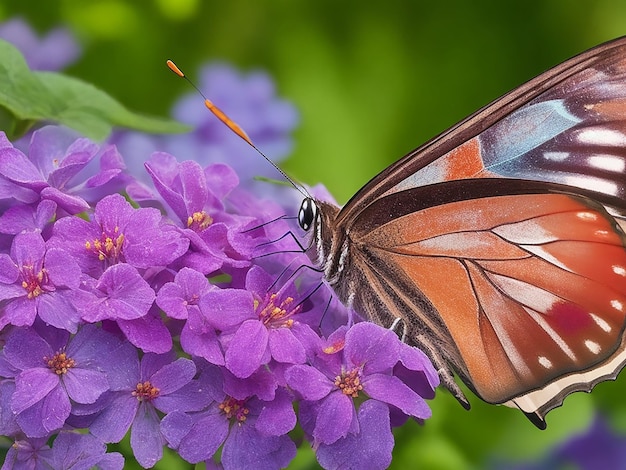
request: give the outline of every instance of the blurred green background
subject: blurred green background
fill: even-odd
[[[282,166],[305,183],[323,182],[342,204],[372,176],[399,157],[493,99],[553,65],[601,42],[626,34],[626,1],[598,0],[591,2],[565,0],[508,2],[495,1],[385,2],[275,0],[271,1],[155,0],[74,0],[42,1],[4,0],[0,5],[0,20],[21,16],[40,32],[62,24],[71,29],[84,49],[81,60],[65,71],[99,86],[134,111],[166,116],[173,102],[189,88],[164,67],[165,58],[173,58],[192,78],[199,65],[209,60],[224,60],[244,70],[260,68],[270,72],[277,84],[278,94],[294,102],[301,113],[301,124],[295,135],[296,146],[291,158]],[[497,457],[512,461],[539,457],[549,446],[587,427],[596,409],[604,409],[614,426],[626,431],[626,410],[622,398],[626,379],[599,385],[591,395],[575,394],[548,416],[548,431],[538,431],[517,411],[485,405],[472,395],[473,410],[467,413],[443,390],[432,403],[433,417],[425,426],[407,425],[398,432],[393,468],[480,468]],[[291,468],[317,468],[311,452],[303,451]],[[166,459],[157,468],[189,468]]]

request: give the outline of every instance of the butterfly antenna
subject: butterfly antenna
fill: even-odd
[[[242,139],[250,146],[270,164],[297,190],[305,197],[311,197],[304,187],[295,183],[295,181],[291,178],[256,146],[242,128],[225,114],[225,113],[211,102],[203,93],[178,67],[173,61],[167,59],[167,65],[175,74],[184,79],[203,97],[205,106],[223,123],[232,131]]]

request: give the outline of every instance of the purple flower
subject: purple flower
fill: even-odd
[[[25,434],[30,437],[44,437],[56,430],[62,428],[71,411],[72,403],[87,404],[93,403],[110,387],[106,375],[102,370],[102,361],[115,345],[109,338],[108,334],[93,326],[87,325],[81,328],[77,334],[71,338],[68,332],[40,325],[37,329],[18,328],[9,333],[4,350],[6,361],[19,372],[15,378],[15,390],[11,399],[11,409],[16,415],[17,422]]]
[[[14,199],[24,203],[32,203],[40,200],[51,200],[67,213],[74,214],[90,209],[87,200],[91,191],[108,183],[120,173],[123,168],[116,168],[112,162],[120,160],[116,150],[112,147],[104,148],[101,158],[101,168],[91,175],[81,171],[97,156],[100,149],[98,145],[85,138],[78,138],[75,132],[59,126],[47,126],[33,133],[27,156],[11,144],[4,133],[0,131],[0,174],[3,180],[0,186],[0,199]]]
[[[248,217],[229,214],[224,209],[223,199],[238,185],[238,178],[231,168],[222,164],[216,164],[203,169],[196,162],[188,161],[178,163],[170,156],[161,154],[159,159],[154,158],[146,164],[146,168],[152,179],[157,190],[179,220],[183,235],[189,239],[190,249],[180,261],[181,265],[194,268],[204,274],[212,273],[225,265],[241,268],[249,266],[253,245],[252,239],[241,232],[255,219]]]
[[[90,291],[94,295],[82,308],[82,318],[86,321],[92,323],[104,320],[131,320],[141,318],[147,314],[155,298],[154,292],[133,266],[125,263],[121,263],[109,267],[101,276]]]
[[[297,320],[297,315],[301,309],[295,302],[289,291],[268,294],[268,289],[272,283],[272,279],[262,268],[255,266],[249,270],[246,280],[246,290],[231,290],[211,291],[201,299],[200,308],[205,314],[209,323],[233,336],[224,340],[228,343],[225,355],[225,366],[238,378],[247,378],[262,365],[267,364],[272,359],[280,363],[301,364],[306,361],[308,352],[316,347],[319,338],[308,325]]]
[[[268,469],[285,467],[295,455],[295,445],[286,434],[295,427],[296,419],[289,394],[283,389],[279,390],[270,402],[254,397],[237,399],[225,394],[222,387],[222,369],[216,366],[204,365],[200,380],[207,383],[205,389],[213,400],[211,404],[206,410],[194,413],[174,412],[167,415],[161,423],[161,429],[170,447],[177,449],[182,458],[194,464],[211,458],[223,444],[221,461],[225,469],[253,468]]]
[[[48,228],[51,221],[56,212],[57,205],[54,201],[48,200],[41,200],[38,204],[26,205],[18,205],[8,208],[0,217],[0,233],[15,235],[21,232],[28,231],[37,231],[42,232]]]
[[[20,326],[31,326],[37,316],[49,325],[75,332],[80,317],[74,304],[75,292],[80,282],[80,269],[71,257],[61,249],[47,246],[38,232],[28,232],[19,234],[14,238],[10,255],[0,253],[0,299],[6,302],[0,318],[0,329],[9,324]]]
[[[52,449],[46,444],[47,439],[16,440],[7,453],[5,464],[2,466],[2,470],[16,468],[49,469],[88,469],[96,467],[105,470],[111,470],[122,469],[124,465],[124,459],[120,453],[106,453],[106,445],[90,435],[67,432],[61,432],[54,441]]]
[[[159,429],[159,417],[156,410],[166,413],[180,410],[185,411],[202,408],[204,402],[200,394],[200,390],[192,380],[196,372],[196,367],[192,361],[184,358],[174,360],[171,354],[158,355],[149,353],[143,356],[141,362],[129,358],[120,371],[121,375],[111,389],[116,391],[109,404],[99,414],[90,426],[91,433],[105,442],[120,442],[130,427],[131,433],[131,445],[136,459],[144,467],[152,467],[162,456],[163,439]]]
[[[80,434],[68,432],[61,432],[56,438],[53,444],[52,451],[45,461],[51,468],[58,469],[64,468],[81,469],[90,469],[94,467],[105,470],[123,469],[124,465],[124,459],[122,455],[116,452],[111,453],[107,453],[106,445],[91,435]]]
[[[52,451],[47,444],[48,438],[33,438],[29,439],[23,437],[15,440],[8,450],[3,464],[0,470],[25,469],[35,469],[37,470],[46,468],[41,464],[51,457]]]
[[[212,290],[218,289],[210,284],[206,277],[197,271],[184,267],[176,275],[174,281],[164,284],[159,291],[156,302],[169,317],[186,321],[180,334],[180,342],[184,351],[195,356],[201,357],[214,364],[224,365],[223,353],[217,339],[217,333],[214,327],[207,322],[204,314],[200,311],[199,304],[202,298]]]
[[[121,195],[113,194],[102,199],[96,206],[92,222],[78,217],[64,217],[55,223],[50,244],[62,247],[76,259],[83,272],[97,280],[107,268],[118,263],[127,263],[136,268],[144,269],[164,267],[183,254],[188,246],[188,241],[180,236],[175,227],[165,223],[159,211],[151,208],[134,209]]]
[[[80,48],[72,34],[65,28],[57,28],[52,30],[40,39],[26,22],[18,17],[0,24],[0,38],[12,43],[22,52],[29,66],[33,70],[57,71],[66,67],[75,61],[81,53]]]
[[[326,353],[317,358],[312,365],[295,365],[286,371],[285,378],[289,386],[301,395],[305,402],[301,408],[300,417],[306,432],[312,436],[314,449],[323,444],[330,445],[347,436],[359,434],[362,425],[359,421],[353,400],[363,394],[370,398],[397,408],[407,415],[418,418],[429,418],[431,413],[423,398],[392,373],[399,360],[402,344],[393,332],[364,321],[355,325],[346,332],[343,340],[343,329],[335,338],[330,338],[331,346],[325,348]],[[416,361],[404,360],[411,367],[418,365],[431,376],[435,374],[429,361],[419,355]],[[389,439],[391,427],[377,427],[378,439],[383,442]]]

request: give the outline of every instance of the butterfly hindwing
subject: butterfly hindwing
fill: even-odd
[[[525,396],[524,391],[543,389],[558,379],[574,372],[592,369],[621,355],[620,364],[626,360],[626,354],[618,347],[626,322],[626,254],[624,233],[601,205],[578,195],[557,191],[558,186],[507,180],[494,180],[487,191],[482,179],[439,184],[442,203],[413,211],[410,204],[396,205],[397,198],[423,201],[430,187],[418,188],[379,199],[353,224],[348,262],[358,261],[359,270],[345,271],[340,283],[355,288],[342,294],[352,298],[357,311],[388,326],[393,318],[400,317],[408,327],[410,340],[419,344],[424,333],[443,351],[442,355],[481,398],[490,403],[504,403]],[[527,413],[541,409],[540,418],[563,399],[561,395],[557,400],[536,398]],[[569,391],[588,389],[586,382],[570,384]],[[372,301],[372,297],[386,299],[385,305]],[[386,217],[370,217],[379,212],[392,215]],[[385,319],[379,309],[388,311]]]

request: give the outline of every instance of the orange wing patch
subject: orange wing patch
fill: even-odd
[[[367,237],[369,242],[375,241],[379,255],[397,266],[432,303],[443,320],[466,363],[466,373],[482,399],[492,403],[503,403],[519,394],[519,389],[538,389],[570,373],[590,368],[611,358],[621,341],[626,319],[626,253],[623,235],[609,215],[588,205],[584,198],[559,194],[534,194],[530,195],[502,196],[462,201],[433,207],[406,215],[375,230]]]

